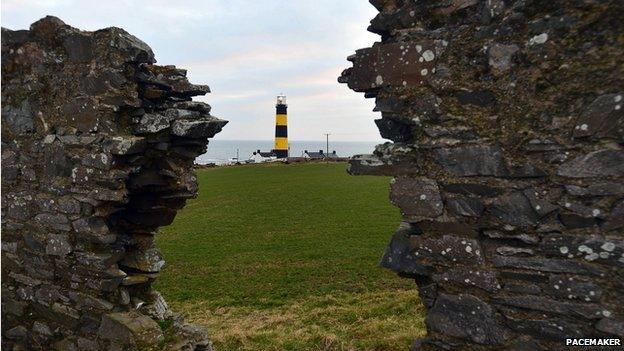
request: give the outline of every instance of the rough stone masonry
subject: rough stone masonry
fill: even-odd
[[[343,72],[339,81],[375,100],[381,118],[375,121],[383,137],[394,142],[377,146],[373,155],[355,156],[348,167],[351,174],[393,175],[389,198],[400,210],[404,219],[387,248],[382,265],[416,281],[426,312],[427,337],[414,341],[413,350],[562,350],[566,337],[624,338],[624,87],[624,3],[620,0],[431,0],[427,1],[371,0],[380,13],[372,20],[369,30],[380,35],[382,40],[348,58],[354,65]]]
[[[157,66],[151,49],[143,42],[119,28],[109,28],[92,32],[84,32],[71,27],[54,17],[47,17],[31,25],[30,30],[2,30],[2,350],[211,350],[205,330],[186,324],[168,309],[164,299],[150,287],[165,262],[154,244],[154,235],[159,227],[171,223],[176,213],[198,190],[192,166],[195,158],[206,150],[207,139],[219,132],[226,122],[210,115],[210,105],[192,101],[192,96],[208,94],[208,86],[189,84],[185,70],[170,66]]]

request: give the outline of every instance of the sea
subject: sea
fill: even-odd
[[[207,152],[196,159],[196,163],[201,164],[208,164],[213,163],[219,165],[231,163],[231,159],[238,157],[240,161],[248,160],[255,150],[270,151],[274,146],[272,140],[209,140]],[[335,150],[338,157],[350,157],[357,154],[371,154],[376,144],[383,143],[380,141],[330,141],[329,146],[330,153]],[[289,141],[290,157],[302,157],[305,150],[312,152],[326,151],[326,141]]]

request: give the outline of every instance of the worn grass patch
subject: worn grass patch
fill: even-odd
[[[213,308],[210,303],[173,303],[174,308],[187,314],[189,320],[207,327],[217,350],[382,350],[386,351],[405,350],[415,337],[424,335],[423,312],[415,289],[359,293],[340,293],[333,295],[315,296],[294,300],[287,304],[275,308],[259,309],[251,307],[227,307]]]
[[[156,238],[168,264],[155,283],[169,303],[190,313],[190,321],[209,325],[218,349],[277,350],[285,349],[300,350],[376,350],[405,349],[423,326],[414,283],[378,266],[379,260],[391,235],[400,221],[399,211],[388,202],[389,177],[354,177],[346,174],[346,164],[311,163],[290,165],[276,164],[218,168],[198,171],[199,195],[180,212],[172,225],[163,228]]]

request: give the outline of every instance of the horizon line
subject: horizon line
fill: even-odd
[[[214,138],[209,141],[244,141],[248,142],[250,141],[273,142],[275,139],[218,139]],[[333,140],[330,139],[330,143],[333,142],[361,142],[374,143],[372,142],[382,143],[389,142],[389,140]],[[289,140],[289,142],[321,142],[325,143],[327,140],[306,140],[300,139],[302,140]]]

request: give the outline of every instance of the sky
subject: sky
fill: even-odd
[[[344,69],[352,65],[345,59],[357,49],[372,45],[380,37],[365,30],[377,12],[366,0],[292,0],[288,1],[266,0],[135,1],[123,0],[78,1],[72,0],[2,0],[1,18],[2,26],[11,29],[27,29],[31,23],[46,15],[55,15],[69,25],[90,31],[112,26],[121,27],[150,45],[159,64],[172,64],[188,70],[190,82],[210,85],[212,93],[195,99],[209,103],[212,107],[212,115],[231,121],[216,138],[224,140],[269,140],[273,138],[276,94],[287,94],[289,121],[289,139],[294,140],[325,140],[324,133],[331,133],[330,138],[337,141],[382,141],[373,120],[379,116],[373,111],[374,102],[348,89],[346,85],[337,83],[337,78]]]

